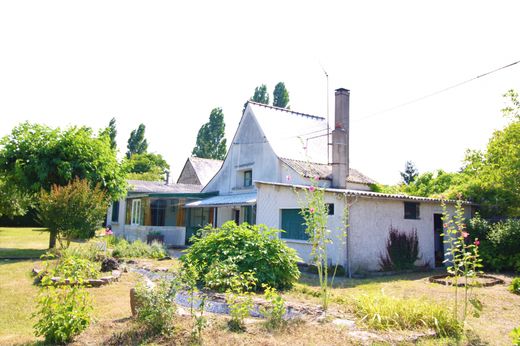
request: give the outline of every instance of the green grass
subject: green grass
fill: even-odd
[[[5,258],[38,258],[48,249],[49,233],[42,228],[0,228],[0,259]]]

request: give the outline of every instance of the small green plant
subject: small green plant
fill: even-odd
[[[305,222],[306,232],[309,237],[308,241],[312,244],[311,256],[313,263],[317,269],[320,284],[322,307],[327,310],[330,298],[330,293],[338,269],[339,263],[332,265],[328,255],[328,246],[333,243],[331,230],[327,228],[328,220],[328,208],[325,202],[325,191],[318,186],[319,177],[315,177],[311,179],[311,186],[303,190],[304,194],[303,200],[300,200],[301,208],[300,212]],[[345,245],[349,224],[349,203],[345,194],[344,197],[343,223],[338,240]],[[330,269],[333,265],[333,269],[331,277],[329,279]],[[298,194],[299,192],[296,188],[294,193]]]
[[[270,287],[266,285],[262,285],[264,289],[264,297],[268,305],[260,308],[260,312],[266,319],[265,327],[269,330],[275,330],[279,329],[284,326],[286,321],[283,318],[287,311],[284,299],[277,293],[275,289]]]
[[[253,295],[250,288],[256,286],[256,279],[253,273],[246,273],[248,274],[235,277],[231,280],[231,287],[226,292],[226,301],[229,307],[231,319],[228,323],[229,329],[232,331],[244,331],[245,329],[244,319],[249,316],[254,306],[253,301]],[[245,289],[244,287],[249,287]]]
[[[153,241],[150,245],[143,242],[139,239],[131,243],[126,240],[122,238],[117,238],[118,239],[114,244],[113,249],[112,256],[118,258],[151,258],[158,259],[167,256],[167,252],[166,251],[163,244],[158,242]]]
[[[157,334],[170,335],[174,332],[176,307],[175,301],[176,287],[169,284],[165,281],[160,281],[155,287],[149,288],[141,283],[136,287],[136,296],[138,303],[136,308],[137,312],[137,321],[152,332]]]
[[[441,204],[443,211],[443,216],[442,216],[444,231],[443,235],[445,239],[444,241],[448,246],[445,256],[445,262],[449,263],[447,269],[449,274],[453,277],[454,297],[454,306],[453,311],[455,319],[465,322],[468,308],[468,303],[473,306],[473,315],[478,318],[482,309],[482,303],[475,297],[471,297],[471,290],[474,285],[471,281],[477,277],[481,272],[482,262],[479,255],[479,248],[480,243],[477,237],[473,243],[465,241],[469,235],[467,231],[464,216],[464,210],[462,206],[462,202],[459,198],[455,206],[455,212],[452,218],[448,212],[444,199]],[[459,300],[458,283],[463,282],[463,302],[461,316],[459,316]]]
[[[397,228],[390,226],[389,234],[386,246],[386,254],[380,256],[380,266],[383,271],[399,270],[412,269],[419,256],[419,248],[418,243],[417,230],[413,229],[411,233],[400,232]]]
[[[201,345],[203,340],[202,333],[207,325],[207,320],[204,313],[206,298],[205,294],[200,294],[197,284],[200,276],[196,269],[196,266],[187,263],[180,271],[180,280],[182,284],[187,290],[189,296],[190,312],[193,324],[191,336],[193,342],[197,344]]]
[[[520,346],[520,327],[516,327],[518,328],[514,328],[511,332],[510,335],[512,338],[512,344],[516,346]]]
[[[61,252],[61,257],[57,257],[54,253],[48,252],[41,257],[48,259],[43,262],[45,268],[41,283],[43,285],[55,285],[50,278],[59,277],[62,282],[68,280],[72,283],[81,284],[88,279],[97,279],[100,275],[99,264],[91,261],[88,259],[80,257],[72,252]],[[58,259],[55,261],[49,261],[54,259]]]
[[[41,289],[37,304],[37,311],[32,318],[38,318],[38,322],[34,326],[36,336],[43,336],[46,342],[52,344],[63,344],[71,341],[77,335],[87,328],[91,321],[92,303],[87,292],[83,287],[77,286],[65,286],[55,287],[47,285]]]
[[[520,296],[520,277],[516,277],[515,279],[514,277],[509,287],[510,292],[514,293],[515,294],[519,294]]]
[[[348,304],[353,307],[354,313],[360,317],[365,324],[372,328],[382,330],[400,329],[413,330],[419,330],[423,328],[429,328],[434,329],[439,336],[446,337],[461,337],[463,330],[463,324],[453,317],[448,310],[441,306],[431,303],[424,299],[400,299],[391,297],[381,294],[374,294],[370,295],[363,295],[354,299],[354,304]]]

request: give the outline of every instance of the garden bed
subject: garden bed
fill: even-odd
[[[118,281],[121,276],[121,272],[118,270],[113,270],[112,275],[99,278],[100,279],[86,279],[80,284],[83,285],[95,287],[99,287],[113,282]],[[67,279],[63,280],[59,277],[52,277],[51,280],[55,285],[76,285],[79,283]],[[33,268],[32,273],[35,277],[35,283],[38,284],[41,282],[41,278],[47,273],[45,271],[37,268]]]
[[[481,274],[475,278],[471,278],[469,282],[470,285],[476,287],[489,287],[500,284],[504,284],[504,280],[490,275]],[[454,286],[454,276],[447,274],[437,275],[429,277],[430,282],[448,286]],[[464,280],[460,278],[457,284],[458,287],[464,287]]]

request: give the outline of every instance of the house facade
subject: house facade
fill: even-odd
[[[312,184],[311,177],[325,192],[325,199],[329,209],[328,225],[333,243],[328,246],[332,262],[345,266],[350,273],[368,270],[378,270],[380,257],[385,252],[390,226],[404,232],[417,231],[420,254],[420,264],[430,266],[441,265],[443,258],[442,222],[440,218],[442,211],[439,199],[387,194],[372,192],[370,186],[375,181],[349,166],[349,110],[350,92],[345,89],[337,89],[335,95],[335,109],[334,130],[330,133],[326,118],[250,102],[246,107],[226,157],[220,169],[200,192],[214,195],[186,204],[187,209],[211,208],[213,225],[219,226],[228,221],[256,223],[284,230],[279,236],[295,249],[304,261],[310,261],[311,244],[307,240],[302,217],[299,212],[305,203],[301,192]],[[471,213],[471,205],[465,204],[465,214],[469,217]],[[454,201],[448,201],[448,208],[453,213]],[[348,228],[345,224],[345,212],[348,212]]]

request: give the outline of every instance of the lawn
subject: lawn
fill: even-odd
[[[5,258],[39,258],[45,251],[48,247],[49,237],[49,233],[42,228],[0,228],[0,259]]]
[[[94,301],[95,322],[75,340],[74,345],[179,344],[186,344],[190,333],[189,317],[179,318],[177,333],[171,338],[147,338],[131,317],[129,301],[129,290],[140,279],[136,273],[124,273],[120,281],[100,288],[88,288]],[[240,345],[251,344],[274,345],[292,345],[296,344],[315,345],[373,344],[373,341],[364,341],[350,337],[345,328],[329,323],[304,322],[292,323],[282,332],[266,332],[258,322],[249,324],[245,333],[231,333],[226,326],[227,316],[207,314],[211,324],[204,332],[204,343],[210,345]],[[31,319],[38,290],[29,274],[32,268],[39,264],[39,260],[5,260],[0,260],[0,344],[33,344],[42,339],[34,338],[32,326],[35,321]],[[352,300],[367,294],[384,294],[391,297],[404,298],[415,298],[438,303],[445,307],[451,307],[451,288],[428,282],[427,277],[433,273],[414,273],[402,275],[364,279],[337,278],[332,293],[331,310],[354,319]],[[510,345],[509,332],[520,324],[520,297],[507,291],[507,284],[484,288],[475,288],[474,293],[483,301],[484,309],[481,318],[469,317],[466,328],[469,336],[461,344]],[[30,229],[1,229],[2,248],[6,247],[15,252],[20,249],[44,249],[48,234]],[[319,287],[316,276],[305,273],[293,289],[282,294],[288,302],[299,304],[318,305],[317,291]],[[357,323],[360,332],[368,331],[383,337],[394,334],[407,335],[408,331],[370,331],[358,318]],[[179,266],[177,260],[163,261],[146,260],[141,262],[151,267]],[[452,339],[426,339],[418,343],[425,345],[441,345],[456,344]],[[511,277],[498,275],[509,283]],[[3,245],[5,239],[9,239],[8,246]]]

